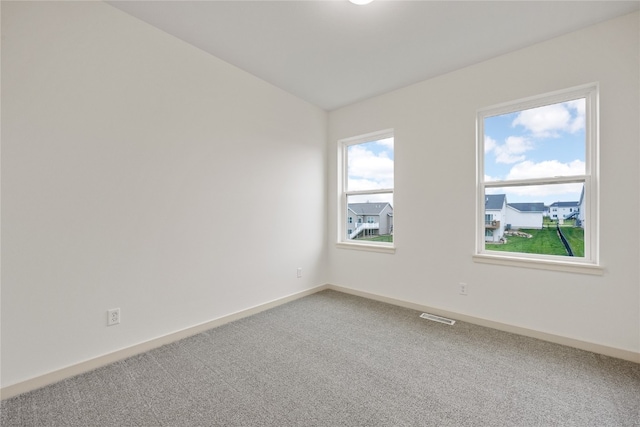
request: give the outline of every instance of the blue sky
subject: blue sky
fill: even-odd
[[[579,99],[573,101],[565,102],[503,115],[485,118],[484,125],[484,155],[485,181],[491,181],[581,175],[585,174],[585,99]],[[583,184],[560,184],[561,185],[495,188],[487,189],[487,194],[506,193],[508,202],[543,202],[547,205],[556,201],[578,201]]]

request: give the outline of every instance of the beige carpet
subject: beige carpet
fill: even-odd
[[[640,365],[566,347],[460,322],[449,326],[418,318],[421,313],[332,291],[324,291],[97,370],[2,402],[1,426],[582,426],[640,426]]]

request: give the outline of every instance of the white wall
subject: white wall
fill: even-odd
[[[541,229],[543,221],[542,214],[541,212],[529,212],[525,211],[523,212],[509,206],[506,206],[506,212],[505,225],[510,224],[512,229]]]
[[[331,112],[329,134],[329,236],[336,236],[336,140],[388,128],[395,129],[395,177],[394,236],[397,246],[396,254],[370,253],[329,246],[330,283],[362,291],[551,334],[634,352],[640,352],[639,201],[639,48],[639,14],[635,13]],[[473,263],[475,230],[475,116],[479,108],[588,83],[600,81],[601,171],[601,261],[606,270],[603,276],[596,276]],[[417,229],[409,225],[423,222],[438,224],[440,218],[428,216],[435,204],[447,208],[449,226]],[[468,296],[458,295],[458,282],[468,283]],[[620,220],[619,206],[625,206],[625,220]]]
[[[6,386],[247,308],[326,283],[326,113],[102,2],[2,2],[2,386]],[[106,309],[121,308],[122,324],[106,328]],[[303,277],[296,280],[296,267],[303,267]]]
[[[566,207],[553,207],[550,209],[556,209],[556,211],[551,212],[558,217],[556,218],[559,219],[563,219],[567,216],[574,212],[576,209],[576,207],[570,207],[572,208]]]

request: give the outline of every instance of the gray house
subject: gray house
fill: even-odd
[[[389,202],[368,202],[366,203],[352,203],[348,204],[348,211],[346,228],[347,232],[347,237],[350,239],[372,235],[393,234],[393,208]]]

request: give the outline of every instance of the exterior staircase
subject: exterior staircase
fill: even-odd
[[[356,229],[351,233],[349,235],[349,239],[353,239],[359,235],[359,234],[365,230],[374,229],[379,229],[379,223],[360,223]]]

